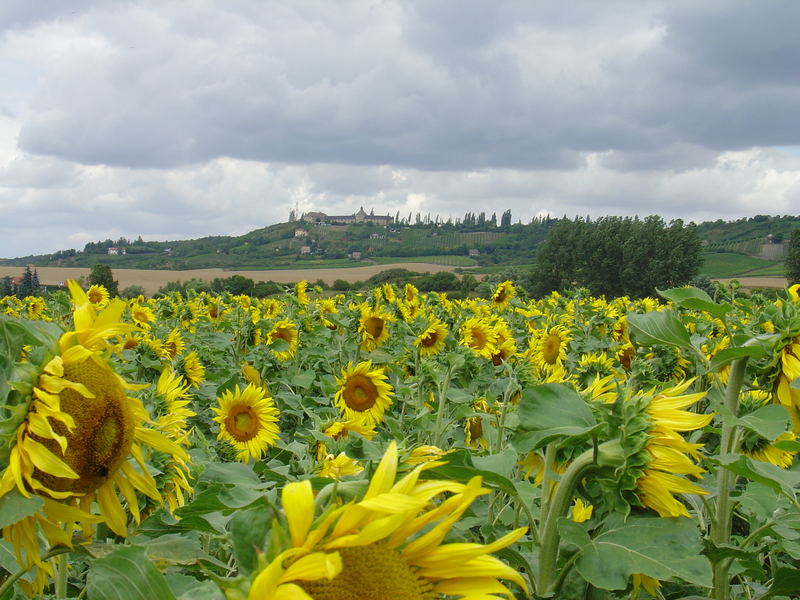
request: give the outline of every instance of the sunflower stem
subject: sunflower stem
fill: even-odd
[[[3,598],[6,593],[16,582],[18,580],[28,572],[33,565],[21,568],[20,570],[11,575],[0,584],[0,598]],[[53,548],[46,554],[42,557],[42,561],[67,553],[71,551],[70,547],[60,546],[59,547]]]
[[[434,446],[439,447],[441,443],[441,439],[444,432],[442,425],[444,416],[447,394],[453,370],[453,364],[451,363],[448,367],[445,378],[441,385],[437,384],[439,396],[438,401],[437,413],[435,431]]]
[[[513,372],[509,364],[505,362],[505,368],[508,379],[508,383],[504,391],[501,409],[497,430],[497,436],[495,441],[494,454],[500,453],[503,449],[505,438],[504,432],[507,409],[513,391],[516,387],[516,380],[512,376]]]
[[[723,456],[735,452],[736,427],[734,420],[738,411],[739,394],[744,380],[745,369],[748,358],[744,357],[732,362],[728,383],[725,393],[724,404],[728,414],[724,416],[722,425],[719,455]],[[730,493],[736,481],[735,473],[721,466],[718,472],[717,506],[711,529],[711,539],[718,547],[729,543],[731,530],[732,506],[730,499]],[[713,597],[717,600],[729,600],[729,584],[728,577],[729,563],[724,560],[718,560],[714,565],[713,570],[714,580]]]
[[[541,487],[542,492],[540,506],[540,536],[549,510],[551,498],[551,482],[555,462],[556,450],[556,444],[552,443],[547,445],[545,453],[542,476]]]
[[[556,570],[560,538],[557,526],[558,519],[566,515],[576,486],[587,473],[598,466],[594,461],[596,452],[592,448],[579,455],[570,465],[563,474],[557,486],[546,515],[542,519],[537,587],[538,596],[546,598],[557,579]]]

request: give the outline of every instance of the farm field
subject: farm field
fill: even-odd
[[[257,282],[273,281],[277,283],[294,283],[304,279],[312,282],[320,279],[329,285],[339,278],[348,282],[363,281],[389,267],[385,264],[373,264],[357,267],[335,268],[253,270],[200,269],[176,271],[114,268],[113,273],[121,289],[131,285],[141,285],[148,295],[152,295],[169,282],[176,281],[184,282],[195,278],[210,281],[216,278],[225,278],[240,274]],[[71,278],[88,277],[90,270],[89,268],[35,267],[41,283],[47,285],[55,285]],[[391,263],[391,267],[402,268],[414,271],[434,273],[444,271],[453,271],[457,265],[446,265],[426,263],[399,263]],[[22,267],[0,266],[0,277],[21,275]]]
[[[621,598],[740,597],[742,589],[793,589],[800,524],[797,412],[800,402],[790,385],[800,374],[791,358],[800,352],[800,298],[795,287],[774,303],[761,296],[712,299],[695,287],[664,290],[659,299],[597,298],[566,294],[523,302],[510,282],[500,283],[487,297],[454,302],[437,293],[421,293],[409,284],[319,298],[302,282],[285,295],[265,299],[191,292],[146,300],[112,300],[98,287],[48,297],[0,300],[0,599],[29,597],[142,600],[141,589],[162,600],[298,598],[359,598],[364,589],[377,590],[375,598],[470,598],[481,585],[481,598]]]

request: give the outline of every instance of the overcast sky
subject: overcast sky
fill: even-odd
[[[528,222],[534,215],[650,215],[697,221],[767,214],[800,214],[800,1],[711,0],[661,1],[327,0],[119,1],[3,0],[0,4],[0,258],[82,248],[86,242],[120,237],[168,240],[239,234],[286,220],[291,208],[349,215],[361,206],[378,214],[415,213],[460,217],[466,212],[512,212],[513,219]]]

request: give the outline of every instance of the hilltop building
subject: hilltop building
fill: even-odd
[[[384,216],[374,214],[374,210],[371,210],[369,214],[365,212],[362,205],[359,211],[351,215],[339,215],[331,216],[321,212],[309,212],[302,215],[301,220],[305,222],[312,223],[346,224],[361,223],[372,223],[382,225],[389,225],[394,222],[394,218],[388,215]]]

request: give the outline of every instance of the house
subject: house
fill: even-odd
[[[478,249],[469,249],[468,251],[468,255],[471,257],[479,256],[481,254],[480,253]]]
[[[311,253],[311,247],[309,246],[301,246],[300,253],[302,255],[310,255]]]
[[[304,229],[296,229],[294,233],[295,238],[300,237],[304,237],[308,235],[308,232]]]
[[[110,255],[125,255],[127,250],[123,247],[109,247],[107,250],[107,254]]]
[[[359,211],[351,215],[337,215],[331,216],[321,212],[313,212],[305,213],[301,218],[304,222],[337,224],[372,223],[386,226],[394,221],[393,217],[388,215],[384,216],[374,214],[374,210],[371,210],[369,214],[365,212],[362,205]]]
[[[354,251],[350,254],[350,258],[352,258],[354,260],[361,260],[362,254],[360,251]]]

